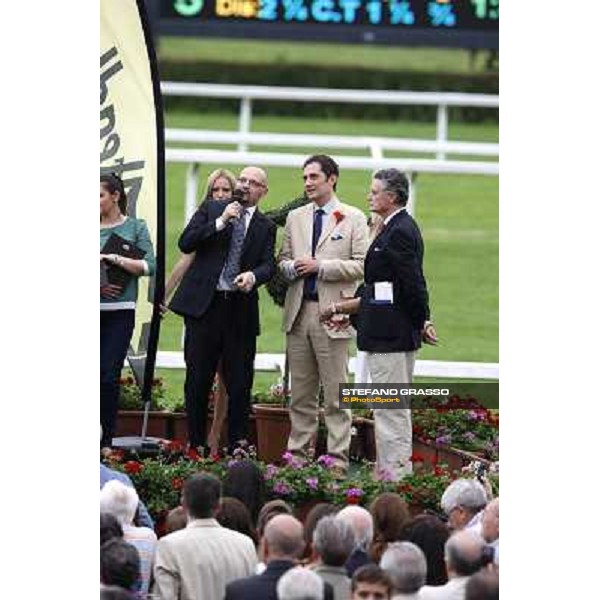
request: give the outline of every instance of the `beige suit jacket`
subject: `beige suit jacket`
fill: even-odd
[[[315,255],[320,264],[317,282],[320,310],[345,297],[352,297],[359,283],[363,279],[364,261],[369,242],[369,237],[366,217],[360,210],[341,202],[335,197],[336,204],[333,210],[325,219],[321,235],[317,244]],[[291,279],[289,273],[294,260],[311,256],[314,204],[310,203],[290,212],[287,218],[282,247],[278,259],[279,268],[290,283],[286,296],[284,308],[284,332],[289,333],[300,310],[303,300],[304,278],[298,277]],[[353,334],[351,327],[340,332],[324,327],[331,338],[350,338]],[[339,221],[333,213],[339,212],[342,217]]]
[[[215,519],[197,519],[189,522],[186,528],[167,535],[158,541],[154,567],[154,585],[152,592],[162,600],[223,600],[226,584],[236,579],[250,576],[254,573],[258,560],[253,542],[249,537],[235,531],[222,527]]]

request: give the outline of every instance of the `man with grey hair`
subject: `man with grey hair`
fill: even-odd
[[[226,588],[225,600],[277,600],[277,583],[283,574],[294,567],[296,560],[301,556],[305,545],[302,524],[295,517],[285,514],[275,516],[267,522],[262,540],[263,557],[267,567],[261,574],[248,577],[229,583]]]
[[[367,364],[373,381],[380,385],[391,383],[412,384],[416,354],[422,342],[437,344],[437,336],[430,318],[427,287],[423,271],[424,244],[418,225],[406,209],[409,196],[409,181],[405,174],[395,168],[378,170],[373,177],[368,198],[369,210],[381,217],[382,227],[373,240],[365,258],[364,287],[361,298],[332,303],[328,309],[321,312],[321,318],[326,321],[338,313],[357,313],[357,349],[366,352]],[[388,407],[374,410],[377,463],[376,476],[381,479],[398,480],[413,471],[410,459],[412,452],[412,430],[410,406]]]
[[[427,572],[427,563],[423,551],[417,546],[410,542],[394,542],[388,546],[381,559],[380,565],[390,576],[394,584],[394,594],[391,600],[415,600],[419,598],[419,590],[425,585]]]
[[[326,600],[325,591],[325,585],[322,579],[314,572],[304,567],[296,567],[287,571],[278,581],[276,591],[278,600]]]
[[[333,587],[334,595],[334,600],[347,600],[350,595],[350,579],[347,575],[344,565],[354,549],[354,533],[351,527],[346,521],[338,519],[333,516],[326,516],[319,520],[313,534],[313,555],[317,562],[314,572]]]
[[[466,586],[470,576],[476,573],[483,567],[485,562],[484,555],[485,542],[479,535],[467,530],[462,530],[452,535],[445,544],[445,561],[449,580],[444,586],[424,586],[420,591],[420,600],[464,600]]]
[[[351,505],[344,508],[338,512],[335,518],[343,521],[349,524],[354,533],[354,550],[346,562],[345,567],[349,577],[352,577],[355,571],[362,566],[372,563],[368,553],[368,549],[373,541],[373,519],[370,513],[365,509],[359,506]]]
[[[457,479],[448,486],[441,497],[440,504],[444,512],[448,517],[449,528],[456,531],[461,529],[470,530],[481,536],[481,520],[483,512],[488,500],[485,489],[481,483],[474,479]]]

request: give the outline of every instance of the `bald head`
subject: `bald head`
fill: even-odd
[[[483,549],[485,546],[485,542],[482,537],[468,530],[462,530],[452,535],[445,544],[445,558],[449,577],[458,576],[468,576],[478,571],[483,565]]]
[[[278,559],[287,559],[292,560],[300,556],[304,549],[305,545],[303,527],[300,521],[290,515],[282,514],[274,517],[267,523],[264,533],[265,553],[268,561]]]
[[[350,525],[354,533],[355,539],[355,547],[366,550],[373,540],[373,520],[371,514],[365,509],[358,506],[352,505],[346,507],[337,513],[336,518],[344,521]]]
[[[250,206],[254,206],[268,193],[268,181],[266,172],[262,168],[254,166],[249,166],[242,169],[236,183],[236,189],[243,193],[243,204]]]
[[[482,535],[485,541],[489,543],[493,542],[499,538],[499,498],[495,498],[488,504],[484,510],[482,518]]]

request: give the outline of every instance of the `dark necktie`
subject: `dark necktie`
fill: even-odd
[[[317,209],[314,214],[312,238],[312,256],[314,259],[317,245],[322,232],[323,218],[325,211],[322,209]],[[317,274],[313,273],[306,278],[304,284],[304,290],[305,296],[316,300],[317,291],[316,287],[317,281]]]
[[[239,217],[234,220],[232,224],[232,234],[228,254],[223,273],[225,281],[233,288],[233,281],[240,272],[240,262],[245,233],[246,213],[246,209],[243,209]]]

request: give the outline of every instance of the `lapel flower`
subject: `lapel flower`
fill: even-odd
[[[333,215],[336,220],[336,224],[339,224],[345,217],[345,215],[341,212],[337,210],[333,212]]]

